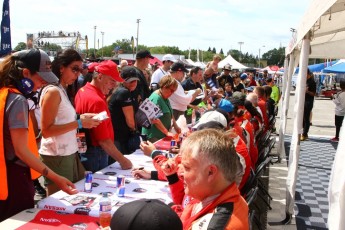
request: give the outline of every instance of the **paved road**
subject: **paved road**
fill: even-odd
[[[312,112],[312,125],[309,131],[309,136],[311,135],[329,137],[334,137],[335,135],[334,114],[334,110],[335,106],[331,99],[326,98],[322,97],[315,97],[314,106]],[[290,105],[288,113],[288,118],[286,130],[286,134],[291,135],[293,128],[294,112],[295,98],[294,91],[291,91],[290,96]],[[277,129],[279,126],[279,118],[277,118],[276,125]],[[278,112],[278,116],[280,115]]]

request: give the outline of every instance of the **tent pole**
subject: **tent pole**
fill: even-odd
[[[291,143],[290,151],[289,155],[288,172],[286,183],[286,213],[292,215],[294,210],[295,193],[296,185],[298,170],[298,165],[300,150],[300,138],[302,129],[303,117],[305,98],[306,85],[307,73],[308,60],[310,48],[310,31],[304,38],[302,42],[301,56],[299,61],[300,71],[299,71],[297,87],[296,91],[298,95],[294,110],[294,120],[293,133]]]

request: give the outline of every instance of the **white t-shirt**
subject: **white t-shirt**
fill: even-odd
[[[186,94],[180,82],[178,80],[178,87],[176,91],[169,97],[169,99],[171,106],[174,110],[183,111],[183,112],[187,110],[187,106],[191,103],[193,97],[192,94]]]
[[[41,145],[39,151],[39,153],[43,155],[58,156],[67,156],[73,154],[78,151],[78,146],[76,136],[77,130],[75,129],[60,135],[47,138],[42,137],[41,141]],[[48,86],[43,89],[40,102],[40,106],[41,108],[42,99],[49,88],[54,87],[58,89],[60,94],[61,100],[55,120],[56,125],[69,123],[76,120],[76,112],[73,106],[69,100],[65,91],[65,90],[57,86]]]
[[[340,116],[345,116],[345,92],[341,92],[336,94],[334,99],[333,100],[333,101],[335,104],[336,105],[335,110],[335,115]]]
[[[150,86],[152,83],[156,83],[158,84],[162,77],[169,74],[169,73],[165,71],[161,68],[159,68],[152,74],[151,79],[151,81]]]

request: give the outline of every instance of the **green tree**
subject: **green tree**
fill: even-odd
[[[216,54],[216,49],[215,46],[212,50],[213,53]]]
[[[26,49],[26,43],[24,42],[19,42],[15,48],[13,49],[16,51],[20,51]]]
[[[212,51],[210,46],[207,51],[210,52]]]
[[[282,66],[284,61],[285,53],[285,47],[282,47],[278,49],[275,48],[271,50],[268,51],[262,55],[262,59],[267,60],[267,64],[270,65],[275,65]]]
[[[223,55],[224,55],[223,49],[221,47],[220,54]]]

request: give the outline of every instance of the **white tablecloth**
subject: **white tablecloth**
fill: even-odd
[[[84,180],[75,183],[76,187],[80,192],[74,195],[69,195],[62,191],[60,191],[38,202],[38,208],[43,209],[59,211],[69,213],[82,213],[97,217],[99,214],[99,201],[103,192],[108,192],[112,201],[112,214],[123,204],[135,200],[144,198],[155,199],[159,199],[168,204],[172,202],[170,191],[167,182],[139,179],[134,179],[131,174],[131,170],[122,170],[117,162],[94,174],[92,182],[97,184],[97,187],[93,187],[91,193],[83,192],[84,186]],[[135,153],[126,156],[132,161],[134,167],[143,167],[154,170],[152,159],[144,155],[141,151],[137,150]],[[124,175],[126,179],[125,197],[118,197],[116,194],[116,175]],[[141,192],[136,192],[140,187]],[[115,173],[115,175],[109,175]]]

